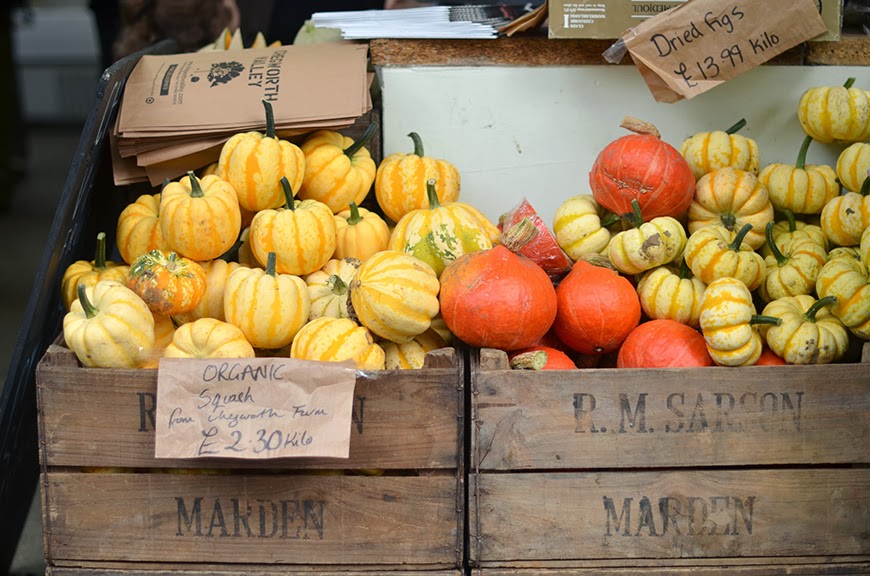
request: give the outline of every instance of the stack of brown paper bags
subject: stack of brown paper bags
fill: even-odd
[[[289,46],[231,51],[211,51],[163,56],[143,56],[129,77],[111,140],[114,178],[117,185],[148,181],[154,186],[168,178],[172,179],[216,161],[225,142],[237,132],[265,131],[264,99],[272,104],[277,135],[287,138],[318,129],[338,130],[347,127],[371,109],[370,86],[372,76],[367,73],[367,45],[342,43]]]

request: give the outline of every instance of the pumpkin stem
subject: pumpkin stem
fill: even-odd
[[[782,213],[788,223],[788,230],[790,234],[796,231],[796,221],[793,212],[789,210],[783,210]]]
[[[288,180],[285,175],[280,181],[284,192],[286,202],[285,207],[291,211],[295,211],[295,205],[294,196]]]
[[[643,223],[643,219],[641,211],[638,200],[634,197],[631,202],[632,209],[632,213],[627,213],[622,216],[630,225],[636,228],[640,227]]]
[[[88,299],[86,295],[86,290],[85,285],[79,284],[77,287],[77,292],[78,298],[81,304],[87,318],[89,319],[94,317],[98,314],[98,310]]]
[[[218,258],[228,262],[232,261],[232,259],[236,257],[240,248],[244,242],[239,238],[226,252],[218,257]]]
[[[804,140],[800,148],[795,168],[802,170],[805,168],[806,158],[807,152],[810,145],[813,141],[812,137],[808,135]]]
[[[364,219],[360,216],[358,207],[355,202],[351,201],[349,204],[350,216],[347,220],[348,225],[356,225]]]
[[[829,295],[813,303],[803,316],[805,321],[815,323],[816,319],[816,313],[824,307],[831,305],[835,305],[837,302],[837,296]]]
[[[427,190],[427,194],[429,206],[430,209],[436,209],[441,207],[437,194],[436,187],[435,188],[436,182],[435,178],[431,178],[426,182]]]
[[[104,232],[97,233],[97,238],[95,251],[95,255],[93,267],[96,270],[105,270],[106,266],[106,242],[105,240],[106,236]]]
[[[539,232],[537,228],[529,218],[525,217],[502,233],[499,238],[499,243],[512,252],[516,253],[538,236]]]
[[[276,137],[275,128],[274,114],[272,106],[270,102],[264,99],[262,101],[265,109],[266,125],[266,137],[274,139]]]
[[[870,191],[870,174],[868,174],[868,177],[864,180],[860,189],[859,192],[862,196],[867,196]]]
[[[844,88],[848,89],[852,87],[856,80],[856,78],[852,77],[854,78],[848,78],[846,82],[844,84]]]
[[[541,350],[522,353],[517,355],[512,358],[509,363],[511,369],[524,370],[542,370],[548,361],[548,355],[546,351]]]
[[[348,287],[346,283],[337,275],[333,274],[328,278],[327,283],[332,289],[332,290],[335,295],[343,295],[347,293]]]
[[[267,260],[267,265],[265,271],[265,273],[269,275],[274,277],[276,276],[276,272],[277,256],[275,252],[269,252]]]
[[[421,138],[416,132],[412,132],[407,135],[413,140],[414,146],[414,155],[422,158],[424,155],[424,150]]]
[[[729,246],[730,249],[736,252],[740,251],[739,250],[743,240],[752,228],[752,223],[746,223],[737,233],[733,241]]]
[[[736,133],[744,127],[745,127],[747,123],[745,119],[741,119],[736,123],[725,131],[727,134],[732,135]]]
[[[680,279],[689,279],[691,276],[691,271],[685,259],[682,259],[679,270],[678,275]]]
[[[171,272],[175,271],[178,260],[178,254],[173,251],[166,254],[166,259],[165,268]],[[160,254],[163,255],[162,251]],[[156,251],[159,252],[159,250]]]
[[[194,172],[189,170],[187,173],[189,179],[191,190],[190,196],[193,198],[199,198],[204,197],[204,193],[198,180]]]
[[[601,228],[608,228],[616,223],[622,218],[618,215],[614,214],[609,214],[609,215],[600,220],[600,224]]]
[[[754,325],[760,324],[781,325],[782,321],[780,318],[769,316],[754,314],[751,317],[749,324]]]
[[[731,231],[734,231],[734,228],[737,222],[735,214],[729,213],[723,213],[720,218],[720,222],[721,221],[724,227]]]
[[[350,158],[366,144],[373,135],[377,126],[376,123],[371,123],[360,139],[353,143],[351,146],[344,150],[344,153]]]
[[[169,178],[165,178],[161,186],[161,193],[163,190],[169,183],[170,185],[171,180]]]
[[[618,272],[610,260],[608,256],[596,253],[583,254],[578,260],[586,262],[594,266],[610,269]]]
[[[661,135],[657,128],[652,124],[630,116],[625,116],[622,121],[620,127],[639,134],[648,134],[660,139]]]
[[[783,255],[779,248],[774,241],[772,231],[774,224],[773,222],[768,222],[765,231],[766,241],[779,266],[781,267],[788,263],[789,259]]]

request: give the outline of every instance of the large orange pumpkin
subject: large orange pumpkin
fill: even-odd
[[[661,368],[684,367],[702,367],[715,365],[707,349],[704,337],[700,332],[684,324],[668,319],[657,319],[639,325],[626,339],[620,348],[617,363],[617,368]]]

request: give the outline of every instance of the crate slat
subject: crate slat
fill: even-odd
[[[870,573],[870,563],[829,563],[827,564],[795,565],[745,566],[687,567],[663,567],[643,568],[643,576],[817,576],[856,576]],[[569,569],[525,570],[521,569],[488,569],[474,570],[471,576],[636,576],[639,571],[635,568],[577,568]]]

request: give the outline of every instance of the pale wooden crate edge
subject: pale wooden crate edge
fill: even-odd
[[[264,566],[244,566],[224,565],[211,567],[204,565],[166,565],[162,567],[158,565],[142,566],[136,564],[100,566],[98,562],[88,566],[46,566],[46,576],[223,576],[230,574],[241,576],[377,576],[381,574],[391,576],[461,576],[462,572],[442,567],[434,567],[430,569],[409,569],[372,566],[364,566],[344,568],[313,567],[290,570]]]
[[[781,559],[775,559],[778,561],[768,564],[704,566],[660,566],[630,567],[540,568],[513,568],[505,567],[483,568],[472,568],[471,576],[632,576],[641,572],[646,576],[717,576],[721,575],[730,576],[856,576],[870,573],[870,562],[842,562],[838,561],[819,563],[805,563],[801,564],[781,563]]]

